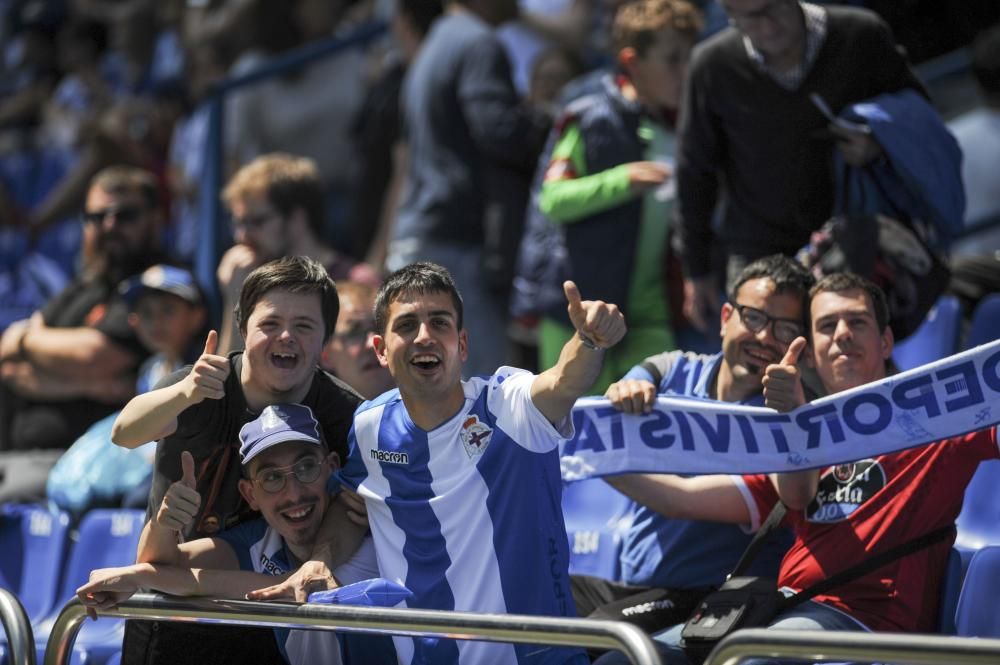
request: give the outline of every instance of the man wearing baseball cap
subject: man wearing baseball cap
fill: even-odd
[[[338,454],[329,452],[318,421],[309,407],[298,403],[267,406],[256,419],[244,425],[239,434],[243,477],[239,482],[239,491],[251,507],[261,513],[262,518],[245,522],[216,536],[183,542],[178,542],[197,515],[202,496],[195,490],[194,459],[188,451],[181,452],[182,478],[170,486],[140,545],[136,564],[122,568],[97,569],[91,573],[90,581],[76,592],[86,607],[104,609],[113,607],[144,587],[176,595],[239,598],[274,581],[273,576],[286,576],[309,558],[330,498],[324,486],[331,472],[339,467]],[[333,632],[275,630],[279,647],[289,663],[342,663],[339,645]],[[367,537],[353,558],[333,571],[341,585],[379,576],[372,540]]]

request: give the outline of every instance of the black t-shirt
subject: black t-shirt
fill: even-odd
[[[128,323],[128,307],[119,293],[116,284],[104,279],[83,280],[78,278],[48,302],[41,311],[45,324],[50,327],[61,328],[91,327],[103,333],[113,342],[134,355],[136,364],[128,371],[133,371],[148,354],[139,342]],[[4,450],[22,450],[66,448],[93,423],[119,409],[121,405],[108,404],[83,398],[55,402],[21,399],[11,396],[13,401],[8,441],[4,445]]]
[[[157,443],[153,481],[146,517],[155,515],[169,486],[182,477],[180,454],[186,449],[194,456],[198,491],[202,498],[201,508],[192,529],[184,535],[188,538],[210,536],[236,525],[255,515],[239,494],[240,463],[238,434],[243,425],[258,416],[248,408],[240,381],[243,352],[233,352],[229,356],[231,370],[225,385],[225,396],[218,400],[206,399],[182,412],[178,417],[177,430]],[[311,407],[320,424],[331,451],[338,453],[343,461],[347,456],[347,440],[354,412],[363,399],[344,382],[317,368],[311,386],[302,403]],[[193,369],[188,366],[163,379],[156,388],[172,385],[182,379]]]

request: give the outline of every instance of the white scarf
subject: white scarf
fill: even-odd
[[[630,472],[652,472],[694,474],[733,474],[783,472],[823,467],[915,447],[986,428],[1000,422],[1000,339],[991,343],[897,375],[808,403],[789,413],[780,414],[771,409],[684,397],[659,397],[651,414],[629,415],[616,411],[605,398],[587,397],[578,401],[573,411],[575,435],[560,445],[562,474],[565,481]]]

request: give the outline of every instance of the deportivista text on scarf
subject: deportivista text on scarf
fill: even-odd
[[[650,414],[628,415],[615,410],[605,398],[590,397],[579,400],[572,413],[575,435],[560,445],[562,475],[566,481],[631,472],[654,472],[696,474],[723,473],[731,474],[781,472],[828,466],[911,448],[993,426],[1000,421],[1000,340],[891,377],[817,400],[784,414],[764,407],[752,407],[700,399],[661,396]]]

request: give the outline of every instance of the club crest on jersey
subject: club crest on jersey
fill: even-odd
[[[492,431],[489,427],[482,423],[476,415],[472,415],[464,421],[460,433],[461,438],[465,449],[470,458],[473,459],[481,455],[489,444],[492,436]]]
[[[818,523],[831,523],[845,520],[857,509],[885,487],[887,480],[885,470],[877,460],[869,459],[852,463],[835,465],[820,477],[817,493],[806,512],[807,521]]]

